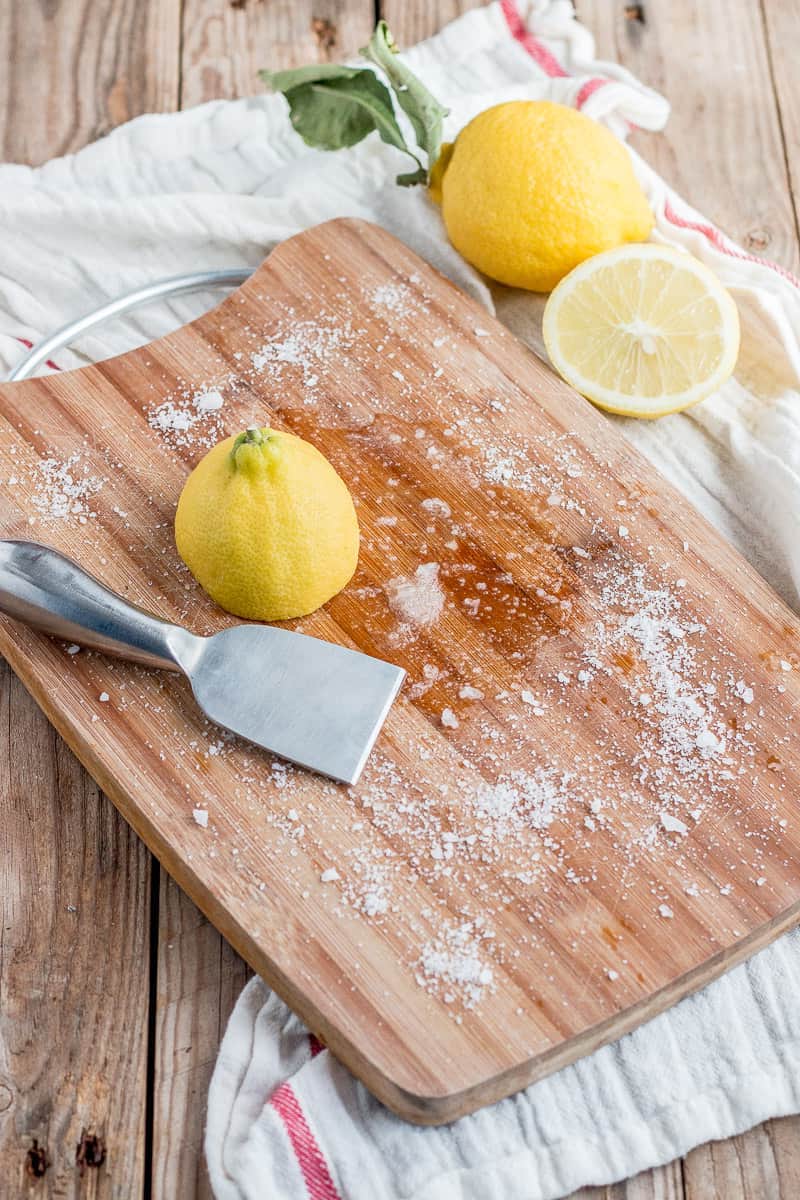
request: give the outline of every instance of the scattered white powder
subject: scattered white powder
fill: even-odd
[[[61,462],[52,457],[38,462],[33,482],[35,489],[31,502],[43,518],[61,520],[76,517],[81,524],[95,515],[90,506],[89,500],[102,489],[103,480],[89,474],[89,467],[85,462],[81,468],[82,452],[77,452]]]
[[[287,368],[299,370],[306,391],[305,402],[314,404],[320,371],[342,361],[344,355],[353,343],[354,333],[348,321],[342,322],[331,316],[313,320],[299,321],[280,329],[262,344],[260,348],[251,354],[251,363],[254,370],[275,380],[280,379]]]
[[[206,828],[208,825],[209,814],[207,810],[198,808],[194,808],[192,811],[192,815],[195,822],[199,827]]]
[[[493,969],[483,954],[483,942],[492,935],[485,931],[478,920],[468,921],[458,925],[447,924],[443,928],[441,934],[424,946],[417,964],[418,972],[417,979],[420,985],[449,1004],[459,1000],[466,1009],[474,1008],[482,999],[485,989],[493,983]]]
[[[568,773],[557,773],[548,768],[540,767],[531,772],[520,770],[500,777],[495,784],[482,784],[469,799],[473,811],[485,824],[482,831],[495,843],[525,828],[542,830],[550,826],[556,816],[564,811],[573,794],[569,788],[573,777]]]
[[[217,388],[206,388],[189,395],[185,393],[178,398],[168,398],[151,410],[148,415],[148,425],[177,447],[186,447],[198,444],[204,448],[211,448],[223,435],[220,414],[224,404],[224,397]]]
[[[405,284],[396,282],[389,282],[378,286],[368,293],[368,298],[374,306],[385,308],[395,312],[401,312],[408,307],[409,303],[413,301],[414,294]]]
[[[426,498],[421,503],[421,507],[432,514],[446,519],[451,517],[451,508],[444,500],[437,498]]]
[[[439,582],[439,564],[435,562],[420,564],[413,577],[400,577],[389,580],[384,587],[390,608],[397,617],[406,625],[418,627],[431,625],[438,619],[444,604],[444,593]]]

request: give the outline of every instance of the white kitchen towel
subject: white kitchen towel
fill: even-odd
[[[704,1140],[728,1136],[770,1116],[800,1110],[800,935],[794,933],[629,1036],[506,1101],[443,1129],[418,1129],[393,1117],[314,1041],[280,1001],[255,979],[247,986],[231,1018],[210,1089],[206,1148],[212,1184],[220,1200],[268,1197],[272,1200],[548,1200],[587,1183],[608,1182],[677,1156]],[[140,117],[79,154],[35,168],[0,166],[0,364],[10,368],[26,344],[116,294],[164,275],[206,268],[257,264],[278,240],[331,216],[356,214],[383,224],[498,314],[521,337],[539,350],[540,297],[488,286],[448,245],[438,212],[421,189],[399,190],[392,181],[403,159],[373,136],[348,152],[326,154],[308,149],[291,130],[282,97],[260,96],[247,101],[211,103],[178,115]],[[617,421],[621,429],[751,561],[795,609],[800,609],[800,286],[787,272],[738,250],[636,157],[635,166],[657,215],[656,237],[691,250],[711,266],[737,298],[742,320],[742,348],[736,375],[719,393],[693,410],[653,422]],[[668,117],[665,101],[614,64],[595,61],[593,41],[564,0],[505,1],[469,13],[408,53],[408,61],[450,109],[449,138],[475,113],[503,99],[546,97],[580,108],[624,136],[631,124],[658,130]],[[126,349],[196,315],[214,297],[193,295],[143,312],[84,338],[52,367],[73,366]]]

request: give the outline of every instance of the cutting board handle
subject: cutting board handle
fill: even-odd
[[[180,627],[167,623],[122,599],[80,568],[75,562],[51,548],[29,541],[0,540],[0,611],[58,638],[90,647],[147,665],[174,671],[186,670],[198,653],[204,641]]]

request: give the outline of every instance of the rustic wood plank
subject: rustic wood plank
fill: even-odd
[[[795,214],[797,237],[800,242],[800,94],[797,87],[797,48],[800,43],[800,0],[784,0],[777,4],[762,0],[761,11],[765,26],[772,83],[780,117],[782,139]]]
[[[181,108],[215,98],[236,98],[260,93],[264,89],[256,75],[260,68],[282,69],[308,62],[335,60],[353,55],[369,38],[374,22],[374,10],[371,0],[304,0],[298,3],[262,2],[258,0],[185,0],[183,7],[183,30]]]
[[[644,1172],[627,1180],[609,1186],[581,1189],[570,1196],[567,1200],[684,1200],[685,1196],[680,1159],[668,1165]],[[737,1200],[733,1193],[725,1200]]]
[[[740,1197],[744,1200],[794,1200],[800,1193],[800,1117],[791,1117],[780,1120],[772,1120],[738,1137],[698,1147],[687,1156],[684,1165],[686,1200],[733,1200]]]
[[[196,1200],[210,1195],[202,1151],[208,1085],[225,1023],[239,993],[250,974],[249,968],[171,879],[162,871],[159,932],[154,1111],[153,1200]]]
[[[650,85],[665,94],[674,106],[666,131],[660,134],[634,133],[630,142],[663,176],[697,208],[753,253],[762,253],[794,271],[800,260],[777,107],[771,83],[767,48],[759,8],[754,4],[730,4],[722,0],[678,0],[668,5],[644,4],[644,20],[626,19],[623,3],[608,4],[603,0],[577,0],[577,12],[596,36],[599,56],[616,59]],[[785,43],[788,71],[793,43]],[[787,76],[786,91],[797,91]]]
[[[73,152],[120,123],[144,112],[173,110],[177,103],[180,23],[180,6],[171,0],[72,0],[65,4],[23,3],[0,4],[0,60],[5,64],[0,85],[0,154],[3,159],[36,165],[55,155]]]
[[[397,43],[402,47],[407,47],[438,32],[445,24],[473,8],[480,7],[486,0],[437,0],[432,4],[427,0],[379,0],[380,15],[386,20]]]
[[[0,724],[3,820],[8,850],[1,863],[6,909],[2,948],[3,1083],[13,1101],[0,1116],[0,1175],[19,1196],[30,1186],[38,1196],[136,1197],[145,1184],[145,1114],[149,967],[150,855],[42,717],[33,700],[2,665],[3,720]],[[0,52],[7,66],[2,83],[4,103],[0,106],[0,157],[34,164],[77,149],[123,121],[147,111],[169,111],[178,105],[180,10],[171,0],[77,0],[67,5],[5,5],[0,7]],[[48,1163],[42,1180],[33,1178]]]
[[[0,1110],[0,1176],[8,1195],[60,1196],[134,1197],[142,1193],[143,1171],[148,974],[149,854],[84,771],[5,664],[0,667],[0,817],[5,843],[0,863],[3,916],[0,938]],[[84,1166],[84,1180],[76,1163],[76,1148],[85,1135],[99,1139],[106,1152],[101,1166]],[[85,1146],[83,1158],[97,1159],[97,1142]]]

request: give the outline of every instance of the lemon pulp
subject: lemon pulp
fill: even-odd
[[[664,245],[648,244],[623,246],[588,259],[564,278],[548,299],[543,318],[543,336],[552,364],[567,381],[598,406],[613,412],[643,417],[653,417],[680,410],[705,398],[729,377],[735,365],[739,344],[739,319],[734,301],[712,272],[694,257]]]

